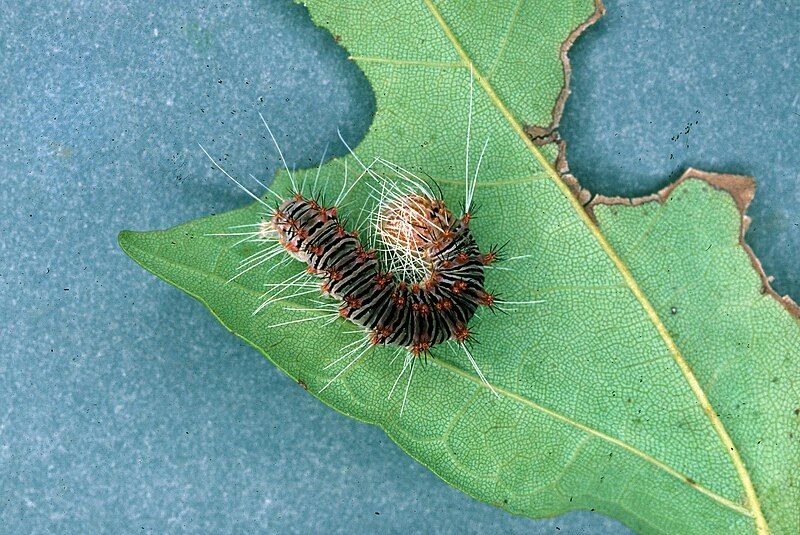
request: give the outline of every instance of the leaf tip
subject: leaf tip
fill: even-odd
[[[139,233],[133,231],[127,230],[123,230],[118,233],[117,240],[118,244],[123,251],[129,254],[128,248],[132,243],[134,236]]]
[[[125,230],[123,230],[118,233],[117,240],[118,245],[127,256],[138,262],[137,260],[140,256],[139,251],[141,248],[141,237],[148,232]]]

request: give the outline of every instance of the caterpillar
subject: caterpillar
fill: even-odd
[[[327,208],[298,193],[280,205],[271,219],[271,225],[279,237],[279,242],[289,254],[308,265],[308,272],[323,279],[321,291],[340,301],[339,315],[369,331],[370,343],[403,346],[416,357],[450,338],[462,343],[469,335],[468,324],[479,305],[492,306],[495,297],[484,289],[484,265],[491,262],[493,254],[481,254],[469,229],[469,213],[456,221],[441,201],[418,195],[409,195],[394,199],[382,209],[384,242],[407,247],[426,265],[426,277],[420,281],[398,280],[391,271],[383,270],[374,250],[366,250],[355,232],[348,232],[338,219],[335,208]]]
[[[211,236],[244,236],[237,243],[258,243],[265,246],[240,262],[239,270],[230,281],[284,254],[266,273],[292,259],[304,263],[306,268],[282,283],[271,284],[255,313],[272,304],[315,293],[330,297],[329,301],[312,300],[318,306],[311,308],[286,307],[290,310],[314,313],[311,317],[279,323],[271,327],[324,319],[331,323],[342,318],[356,325],[364,336],[342,349],[343,354],[323,368],[327,369],[346,359],[350,359],[320,391],[325,390],[376,346],[396,346],[394,360],[405,352],[403,366],[389,393],[390,399],[402,376],[409,370],[400,415],[404,410],[416,360],[432,356],[431,349],[445,343],[459,346],[484,384],[497,396],[494,387],[488,382],[468,347],[473,337],[469,324],[480,307],[507,312],[503,304],[534,304],[542,301],[507,302],[485,288],[485,271],[502,259],[502,247],[493,247],[482,253],[470,229],[472,199],[488,138],[484,144],[474,172],[470,177],[469,147],[473,94],[470,84],[470,115],[468,120],[464,212],[457,218],[445,204],[441,190],[437,196],[426,181],[403,167],[378,157],[366,166],[338,133],[341,141],[364,171],[348,186],[347,166],[341,191],[332,204],[326,204],[317,191],[319,168],[309,194],[304,181],[299,187],[267,122],[259,113],[291,181],[291,192],[284,198],[250,174],[251,178],[277,199],[272,206],[232,176],[201,146],[213,165],[266,208],[261,221],[233,228],[234,232],[215,234]],[[372,231],[370,247],[361,242],[361,229],[348,230],[339,213],[339,205],[365,176],[374,205],[366,221]],[[513,260],[529,257],[525,255],[506,259]]]

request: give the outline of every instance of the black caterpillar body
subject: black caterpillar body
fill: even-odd
[[[278,235],[280,244],[295,258],[308,264],[308,271],[323,279],[321,290],[342,302],[338,314],[369,331],[372,344],[388,344],[407,348],[415,356],[426,354],[431,347],[451,339],[462,343],[470,337],[468,324],[480,305],[492,306],[495,297],[484,289],[484,267],[496,258],[496,252],[481,254],[469,228],[470,214],[455,219],[440,200],[414,195],[399,199],[403,209],[392,211],[386,219],[387,234],[403,245],[414,249],[427,267],[425,277],[418,281],[399,280],[392,272],[383,270],[375,251],[365,249],[355,232],[348,232],[341,223],[334,207],[325,207],[296,193],[291,199],[282,202],[270,220]]]

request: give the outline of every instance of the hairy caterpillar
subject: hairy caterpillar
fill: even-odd
[[[303,262],[307,267],[284,282],[270,285],[257,312],[274,303],[316,293],[332,298],[326,302],[316,300],[313,308],[287,308],[293,311],[311,312],[313,316],[278,324],[273,327],[308,321],[346,319],[358,326],[365,336],[343,348],[343,354],[327,365],[325,369],[349,359],[341,369],[320,391],[324,390],[376,346],[396,346],[395,359],[405,352],[402,368],[389,393],[390,398],[404,372],[409,369],[401,411],[402,416],[416,360],[429,357],[431,348],[446,342],[460,347],[481,380],[497,396],[494,389],[484,376],[468,347],[471,337],[469,323],[480,306],[503,310],[502,304],[537,304],[501,300],[484,288],[485,270],[500,259],[500,249],[492,248],[482,254],[470,229],[472,200],[487,140],[471,177],[469,151],[473,94],[470,83],[470,108],[467,133],[464,211],[458,218],[447,208],[441,195],[435,195],[426,181],[404,168],[378,157],[366,166],[339,135],[340,139],[362,168],[361,174],[348,186],[347,169],[341,191],[332,204],[327,205],[316,191],[319,171],[308,194],[305,183],[298,185],[266,120],[262,118],[293,186],[286,199],[250,175],[278,201],[274,207],[254,194],[226,171],[201,147],[213,165],[266,208],[262,221],[235,228],[235,232],[214,235],[243,237],[236,243],[251,242],[265,246],[241,261],[238,272],[231,280],[285,253],[285,257],[268,271],[292,259]],[[368,248],[361,242],[359,230],[348,230],[338,214],[338,206],[359,182],[370,188],[374,205],[367,219],[371,233],[371,243]]]
[[[271,223],[278,236],[279,243],[295,258],[307,263],[309,272],[323,279],[321,290],[341,302],[338,314],[369,331],[371,343],[403,346],[416,356],[451,338],[463,343],[469,334],[467,324],[480,304],[491,305],[495,297],[484,290],[483,264],[491,261],[492,254],[481,255],[469,228],[469,213],[453,223],[451,214],[439,200],[416,195],[397,198],[381,210],[384,218],[383,232],[388,239],[411,248],[427,266],[425,279],[418,281],[398,280],[391,271],[384,271],[380,265],[375,250],[366,250],[354,232],[348,232],[337,218],[335,208],[326,208],[298,193],[293,198],[282,203],[271,218]]]

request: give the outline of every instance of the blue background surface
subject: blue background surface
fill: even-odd
[[[595,533],[623,532],[621,524],[584,511],[541,522],[514,516],[460,494],[406,456],[376,428],[349,420],[319,403],[250,348],[226,332],[199,303],[136,267],[115,245],[118,230],[160,228],[243,205],[248,199],[212,172],[195,142],[226,156],[237,173],[269,177],[278,163],[259,125],[258,110],[268,115],[291,165],[303,166],[317,160],[339,126],[354,141],[366,132],[374,104],[367,82],[327,34],[313,27],[304,9],[285,0],[250,0],[239,5],[202,1],[165,5],[142,1],[13,2],[0,11],[0,314],[3,350],[0,360],[0,524],[11,532],[324,531]],[[687,166],[756,175],[759,185],[749,237],[779,291],[800,296],[797,266],[800,244],[798,127],[800,123],[798,73],[800,10],[794,2],[730,4],[699,2],[691,8],[666,1],[608,2],[608,15],[581,37],[572,52],[573,90],[562,125],[572,171],[593,192],[638,196],[664,186]]]

